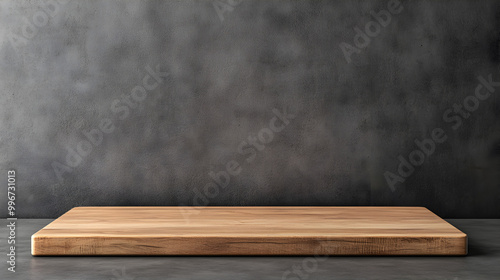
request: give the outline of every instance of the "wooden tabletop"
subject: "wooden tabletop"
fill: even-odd
[[[32,255],[316,255],[465,255],[467,251],[467,236],[457,229],[425,208],[421,207],[75,207],[36,233],[32,237]]]

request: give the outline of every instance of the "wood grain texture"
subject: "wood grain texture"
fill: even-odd
[[[36,233],[32,237],[32,254],[36,256],[47,255],[467,255],[467,236],[463,233],[425,208],[419,207],[75,207]]]

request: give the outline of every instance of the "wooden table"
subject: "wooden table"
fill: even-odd
[[[52,255],[268,255],[467,255],[467,235],[423,207],[75,207],[36,233],[32,237],[32,254],[36,256]]]

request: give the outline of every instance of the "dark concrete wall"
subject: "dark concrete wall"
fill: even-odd
[[[399,4],[388,1],[175,1],[8,1],[0,1],[0,35],[3,39],[0,51],[0,177],[3,183],[0,205],[6,205],[7,170],[15,169],[17,182],[17,216],[22,217],[56,217],[74,206],[91,205],[412,205],[425,206],[444,217],[500,217],[500,83],[499,63],[500,2],[493,1],[404,1]],[[415,141],[431,138],[419,150]],[[377,23],[372,12],[378,14],[384,26]]]

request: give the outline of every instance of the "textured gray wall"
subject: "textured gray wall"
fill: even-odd
[[[56,217],[74,206],[97,205],[413,205],[425,206],[444,217],[500,217],[500,85],[488,80],[500,81],[500,3],[496,1],[404,1],[400,4],[384,1],[111,1],[9,1],[0,1],[0,36],[3,40],[0,51],[0,178],[6,187],[7,169],[16,169],[18,217]],[[419,151],[414,141],[432,137],[433,130],[435,138]],[[385,26],[377,25],[372,12],[379,13]],[[6,205],[6,188],[2,188],[0,205]],[[214,184],[211,172],[220,180],[219,185]],[[465,102],[465,109],[456,106]]]

